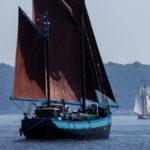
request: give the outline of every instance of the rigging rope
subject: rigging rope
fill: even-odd
[[[40,124],[46,120],[48,119],[46,118],[38,122],[29,128],[28,128],[23,132],[26,132]]]
[[[92,51],[92,47],[89,36],[88,37],[88,32],[86,28],[85,21],[84,23],[84,28],[85,32],[88,42],[90,50],[90,51],[92,58],[93,62],[96,75],[99,87],[104,93],[106,93],[105,89],[103,83],[104,85],[103,81],[102,76],[100,69],[100,64],[98,63],[95,64],[94,59],[95,61],[94,57],[95,55],[97,61],[96,53],[94,56],[94,53]],[[101,95],[104,101],[104,103],[108,103],[106,99],[106,98],[102,92],[102,95]],[[101,84],[99,81],[99,76],[100,78]],[[97,49],[95,47],[95,45],[93,49]],[[93,37],[92,40],[93,41],[94,41]],[[98,72],[97,70],[98,68]]]
[[[97,69],[95,62],[94,55],[92,51],[92,47],[90,41],[87,31],[85,24],[85,21],[84,23],[84,30],[87,40],[89,47],[90,52],[92,59],[94,67],[94,68],[96,75],[97,81],[100,88],[101,88],[101,86],[99,82],[98,74]]]

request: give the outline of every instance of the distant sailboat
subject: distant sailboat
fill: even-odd
[[[15,74],[13,95],[10,99],[23,102],[29,102],[35,106],[35,112],[31,117],[31,113],[24,113],[24,118],[22,121],[21,132],[29,139],[54,138],[108,138],[111,125],[111,116],[110,107],[116,107],[116,102],[109,82],[102,61],[94,35],[84,0],[33,0],[33,22],[29,19],[23,10],[19,7],[19,20],[18,41],[16,57]],[[74,111],[69,110],[72,104],[77,107]],[[109,104],[108,99],[111,99],[115,104],[115,106]],[[92,102],[88,105],[87,105],[88,101]]]
[[[150,92],[150,87],[146,86],[142,86],[140,89],[138,94],[135,98],[135,104],[134,111],[137,115],[139,120],[140,119],[150,119],[150,98],[149,100]]]

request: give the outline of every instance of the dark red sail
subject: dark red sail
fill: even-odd
[[[44,29],[38,21],[38,16],[39,14],[44,16],[44,12],[46,8],[48,8],[49,14],[49,20],[51,24],[51,39],[53,42],[54,49],[55,53],[55,59],[59,58],[58,55],[61,54],[60,46],[59,48],[56,46],[61,45],[61,48],[65,55],[65,57],[63,58],[58,59],[58,62],[60,62],[64,64],[60,67],[65,69],[67,65],[70,64],[69,68],[67,69],[71,70],[72,67],[70,62],[65,60],[69,60],[68,54],[70,53],[78,58],[82,55],[82,48],[83,42],[84,42],[86,50],[85,53],[85,76],[86,74],[85,81],[85,87],[86,85],[85,94],[85,98],[94,100],[96,99],[95,90],[99,90],[104,94],[110,98],[115,101],[109,82],[107,77],[97,45],[93,32],[87,11],[85,5],[84,1],[78,0],[74,1],[64,0],[50,0],[52,1],[44,0],[33,0],[34,19],[35,17],[37,21],[36,23],[40,28]],[[79,58],[80,62],[76,63],[77,64],[74,69],[78,72],[78,76],[72,76],[70,71],[70,76],[71,74],[73,80],[78,78],[78,79],[82,80],[82,71],[78,69],[83,67],[82,66],[82,58]],[[87,35],[89,39],[88,40],[85,34],[84,39],[83,41],[82,37],[82,23],[82,17],[84,17],[85,25],[85,27],[87,31]],[[75,92],[78,96],[76,97],[81,98],[83,93]],[[70,81],[70,79],[65,77],[64,81]],[[63,70],[63,74],[66,74],[66,70]],[[78,88],[82,87],[82,85],[78,84]],[[69,82],[71,87],[72,87],[72,82],[73,81]],[[76,44],[75,42],[78,38],[78,42]],[[70,34],[70,37],[67,37],[68,34]],[[77,55],[72,54],[74,53],[75,51]],[[55,82],[56,80],[51,79]],[[70,47],[69,49],[66,47]],[[92,54],[91,56],[91,52],[92,50]],[[53,37],[58,36],[55,38]]]
[[[70,7],[69,3],[65,1],[53,0],[49,1],[44,0],[42,1],[38,0],[34,0],[33,3],[33,8],[34,12],[33,15],[35,19],[36,17],[36,24],[43,30],[45,25],[41,26],[42,25],[38,23],[38,17],[37,13],[44,16],[44,12],[47,8],[49,13],[50,31],[50,46],[51,44],[50,51],[50,70],[49,68],[50,76],[50,98],[53,99],[60,99],[71,100],[75,101],[76,100],[80,100],[82,97],[82,62],[81,61],[82,43],[81,28],[79,28],[79,24],[81,24],[82,12],[80,9],[74,6],[80,6],[81,9],[81,7],[81,5],[72,5],[74,7]],[[96,91],[92,90],[91,92],[86,94],[86,98],[89,99],[96,99],[95,92]],[[78,15],[74,12],[76,12],[81,15]],[[83,2],[80,2],[80,4],[83,4]],[[80,16],[81,17],[76,17],[76,16]],[[74,11],[77,10],[79,11]],[[79,4],[79,0],[78,3]],[[93,92],[94,91],[94,95]]]
[[[14,97],[32,98],[37,99],[41,98],[58,99],[62,99],[70,101],[80,101],[81,98],[89,99],[97,102],[96,94],[95,90],[100,90],[104,94],[110,98],[115,101],[103,64],[98,49],[89,18],[86,8],[83,1],[78,0],[74,1],[64,0],[33,0],[33,18],[37,27],[35,29],[34,25],[20,9],[19,14],[19,25],[18,40],[15,75],[14,92]],[[40,35],[38,28],[42,31],[43,36],[44,36],[44,20],[45,10],[49,11],[48,12],[50,25],[49,37],[47,41],[46,39]],[[45,66],[45,60],[47,64]],[[49,87],[47,90],[47,85]]]
[[[79,31],[71,17],[71,10],[65,5],[58,0],[52,0],[50,1],[46,0],[46,5],[48,10],[50,26],[49,41],[49,57],[50,63],[49,67],[50,83],[50,99],[62,99],[70,101],[79,101],[82,96],[81,87],[81,56],[80,58],[81,52],[81,36]]]
[[[40,99],[44,99],[46,98],[45,87],[45,77],[44,48],[44,42],[39,33],[32,23],[22,10],[19,7],[19,22],[18,37],[17,48],[16,57],[15,74],[14,87],[13,96],[19,98],[27,98]]]

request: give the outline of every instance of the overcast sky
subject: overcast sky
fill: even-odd
[[[150,0],[86,0],[87,5],[90,16],[95,33],[98,44],[104,63],[111,61],[124,64],[136,61],[139,61],[145,64],[150,64]],[[6,63],[14,65],[15,61],[15,56],[17,33],[17,23],[18,19],[17,15],[17,7],[20,5],[26,12],[30,12],[28,15],[31,16],[31,1],[33,0],[1,0],[0,9],[0,62]]]

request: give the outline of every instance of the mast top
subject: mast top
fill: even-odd
[[[44,35],[47,39],[49,36],[49,27],[50,23],[48,19],[49,18],[48,15],[48,9],[46,8],[44,15]]]

